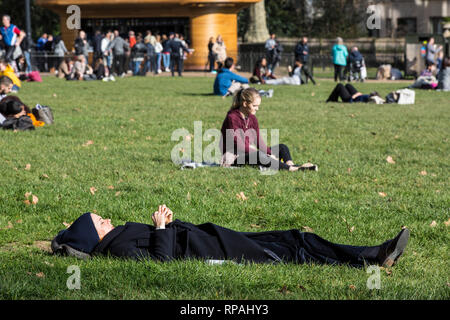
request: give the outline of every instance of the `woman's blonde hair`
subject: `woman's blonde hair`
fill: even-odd
[[[232,106],[230,110],[233,110],[238,109],[243,106],[244,106],[244,103],[252,103],[255,101],[256,97],[260,97],[258,90],[254,88],[247,88],[245,89],[241,89],[235,93],[233,100]]]

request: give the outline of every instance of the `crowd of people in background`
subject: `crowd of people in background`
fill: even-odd
[[[151,73],[157,75],[163,72],[171,72],[173,76],[177,73],[182,76],[184,61],[193,50],[189,48],[189,45],[182,34],[171,32],[167,35],[154,34],[149,30],[144,34],[130,30],[127,37],[123,36],[118,30],[110,30],[104,33],[96,31],[91,40],[87,40],[87,35],[84,30],[80,30],[73,44],[73,50],[69,51],[60,36],[54,37],[45,33],[39,38],[36,44],[36,51],[41,52],[37,67],[42,71],[48,71],[55,70],[58,77],[70,80],[92,80],[115,81],[115,77],[124,77],[127,73],[136,76],[141,76]],[[90,60],[89,51],[92,51],[92,59]]]

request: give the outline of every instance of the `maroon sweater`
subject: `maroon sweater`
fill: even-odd
[[[259,150],[268,154],[271,155],[271,150],[265,143],[260,134],[258,121],[255,115],[250,114],[248,119],[244,119],[240,113],[239,108],[228,112],[221,129],[222,134],[221,139],[222,153],[225,153],[227,150],[234,153],[241,151],[245,151],[246,154],[256,150],[250,150],[250,145],[255,145]],[[234,148],[226,145],[227,141],[226,137],[227,129],[232,129],[234,133],[232,140],[234,144]],[[231,136],[228,140],[231,141]]]

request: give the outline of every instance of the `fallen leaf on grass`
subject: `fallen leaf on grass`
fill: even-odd
[[[29,171],[31,168],[31,164],[26,164],[25,169],[25,170]]]
[[[444,224],[448,227],[450,224],[450,217],[449,220],[445,221]]]
[[[391,156],[388,156],[386,159],[387,162],[391,164],[395,164],[396,163]]]
[[[91,140],[89,140],[81,146],[86,147],[95,143]]]
[[[350,168],[348,168],[347,171],[349,174],[351,173],[352,169]]]
[[[282,285],[284,286],[278,291],[282,294],[285,295],[290,293],[291,292],[287,289],[286,285]]]
[[[350,285],[349,288],[353,290],[356,290],[356,286],[354,285]]]
[[[423,176],[426,176],[427,175],[427,171],[423,170],[425,171],[421,171],[419,174]]]
[[[382,192],[378,192],[378,193],[381,197],[385,197],[388,195],[386,193]]]
[[[236,194],[238,200],[239,199],[245,201],[248,199],[244,194],[243,192],[238,193],[240,194]]]
[[[19,224],[23,222],[23,221],[24,220],[20,219],[16,221],[16,223],[20,223]]]
[[[90,193],[93,195],[95,195],[95,192],[98,190],[94,187],[91,187],[90,189]]]
[[[430,225],[430,227],[435,227],[437,224],[437,222],[433,220]]]
[[[354,114],[350,114],[349,117],[354,118],[355,118],[355,115]]]
[[[115,193],[116,198],[117,197],[122,193],[119,191]]]
[[[307,232],[313,233],[315,231],[313,229],[307,226],[303,226],[302,228]]]
[[[43,179],[44,178],[48,178],[47,179],[50,177],[46,174],[42,174]]]
[[[256,224],[251,224],[251,227],[254,228],[261,228],[261,226]]]
[[[33,204],[35,205],[37,204],[39,200],[37,196],[33,195],[32,194],[31,192],[27,192],[26,194],[25,192],[25,198],[24,203],[27,205]],[[32,199],[31,201],[28,199],[31,195]]]
[[[349,230],[349,232],[353,232],[355,228],[355,226],[352,226]]]
[[[109,190],[113,190],[114,188],[115,187],[111,185],[107,187]]]
[[[46,275],[42,272],[38,272],[40,273],[36,273],[36,277],[40,278],[44,278],[45,276]]]
[[[13,224],[9,221],[8,220],[8,225],[6,227],[0,228],[0,230],[4,230],[11,229],[13,228]]]
[[[147,135],[146,140],[151,140],[151,138],[152,137],[148,136]]]
[[[188,191],[186,198],[189,202],[191,199],[190,191],[189,193]]]
[[[320,200],[316,199],[313,201],[317,204],[319,201]]]

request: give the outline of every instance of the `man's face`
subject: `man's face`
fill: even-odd
[[[5,15],[2,19],[2,24],[3,22],[4,27],[6,27],[6,28],[10,26],[10,19],[6,16]]]
[[[13,84],[12,84],[5,86],[6,85],[1,85],[0,88],[0,93],[2,94],[6,94],[10,93],[13,87]]]
[[[91,217],[100,239],[101,239],[108,233],[112,230],[114,229],[114,227],[111,223],[111,219],[103,219],[101,216],[91,213]]]
[[[305,45],[308,41],[308,38],[306,37],[303,38],[303,42]]]

